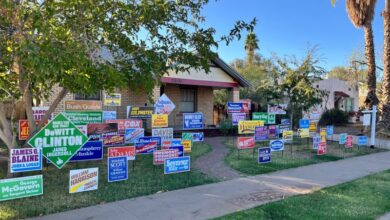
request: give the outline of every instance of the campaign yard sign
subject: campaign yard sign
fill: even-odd
[[[319,145],[321,141],[321,137],[319,136],[314,136],[313,139],[313,147],[312,145],[313,150],[317,150],[319,147]]]
[[[203,129],[203,113],[199,112],[195,113],[183,113],[183,130],[190,130],[199,129]]]
[[[18,137],[19,135],[19,140],[28,140],[29,135],[29,131],[28,120],[19,120],[19,132]]]
[[[190,171],[190,156],[187,156],[183,157],[179,157],[166,159],[164,162],[164,174],[168,174],[177,173],[186,172]]]
[[[279,125],[279,133],[282,133],[282,135],[284,131],[289,131],[290,129],[290,125],[288,124],[283,124]]]
[[[277,125],[270,125],[269,124],[268,129],[269,138],[276,138],[277,134],[276,129],[277,131]]]
[[[101,123],[103,120],[103,116],[101,111],[67,111],[63,114],[75,125],[86,125],[92,123]]]
[[[353,136],[352,135],[348,135],[345,143],[345,148],[352,148],[353,144]]]
[[[190,140],[182,139],[181,144],[183,146],[185,154],[186,153],[190,153],[192,149],[192,140]]]
[[[227,102],[227,112],[231,114],[232,113],[245,113],[244,107],[242,102]]]
[[[141,119],[118,119],[114,120],[107,120],[106,123],[117,123],[118,125],[118,130],[119,134],[125,134],[126,130],[126,129],[131,128],[143,128],[143,123]]]
[[[328,125],[326,128],[326,134],[329,139],[334,133],[334,129],[333,125]]]
[[[115,111],[103,111],[102,115],[103,115],[102,117],[103,121],[107,122],[107,120],[113,120],[117,119],[117,112]]]
[[[178,157],[183,157],[184,155],[184,146],[182,145],[175,145],[177,146],[172,146],[168,147],[168,149],[177,150],[178,152]]]
[[[36,122],[41,121],[44,116],[49,109],[49,106],[35,106],[37,107],[32,107],[32,111],[34,119]],[[49,118],[50,120],[50,117]]]
[[[339,135],[339,144],[342,145],[346,143],[347,137],[347,133],[342,133],[340,134]]]
[[[299,128],[302,128],[300,129],[305,128],[309,128],[310,126],[310,120],[308,119],[300,119],[299,122]]]
[[[69,193],[75,193],[89,191],[98,189],[98,177],[99,175],[98,168],[86,168],[88,169],[84,169],[70,170],[69,177]]]
[[[236,126],[237,124],[238,126],[238,122],[241,121],[245,121],[246,119],[246,114],[244,113],[232,113],[232,125]]]
[[[255,141],[264,141],[268,140],[268,128],[265,126],[258,126],[256,127],[255,128],[255,133],[254,135]]]
[[[127,160],[135,160],[136,154],[135,147],[133,146],[126,146],[122,147],[112,147],[108,148],[108,157],[121,157],[126,156],[127,158]]]
[[[267,147],[268,148],[258,148],[258,163],[263,164],[263,163],[267,163],[271,162],[271,148]]]
[[[90,141],[97,141],[102,140],[104,134],[105,135],[111,135],[118,134],[118,124],[116,123],[91,123],[87,125],[87,134],[89,138]]]
[[[125,131],[125,144],[137,143],[139,139],[140,138],[144,137],[144,129],[142,128],[126,128]]]
[[[9,200],[22,198],[41,195],[43,194],[43,180],[42,175],[36,175],[34,176],[22,177],[18,178],[2,179],[0,181],[0,201],[4,201]]]
[[[138,143],[147,143],[156,142],[158,146],[161,146],[162,140],[161,142],[161,137],[153,136],[145,136],[147,137],[142,137],[138,139]]]
[[[84,134],[68,119],[61,113],[60,113],[51,121],[30,139],[28,142],[32,147],[37,148],[43,148],[43,155],[58,168],[60,169],[69,161],[71,157],[75,155],[80,148],[88,141],[88,137]]]
[[[298,133],[300,138],[308,138],[310,137],[310,133],[308,128],[300,128],[302,129],[298,129]]]
[[[21,172],[34,171],[41,170],[42,168],[42,149],[36,148],[21,148],[19,149],[11,149],[10,154],[10,172],[13,173]]]
[[[268,124],[275,124],[276,122],[276,115],[274,114],[268,114]]]
[[[153,114],[152,117],[152,128],[155,128],[168,127],[168,115],[166,114]]]
[[[358,136],[358,145],[361,146],[367,146],[368,142],[368,137],[366,136]]]
[[[313,121],[311,121],[309,125],[309,132],[316,132],[317,130],[317,123]]]
[[[255,142],[254,137],[238,137],[237,140],[237,148],[240,149],[251,149],[255,147]]]
[[[143,143],[135,143],[136,154],[152,154],[156,149],[157,151],[157,142],[145,142]]]
[[[108,157],[108,182],[113,182],[127,180],[128,178],[128,166],[127,157]]]
[[[283,151],[284,149],[284,141],[282,140],[271,140],[269,145],[271,149],[271,151]]]
[[[286,114],[287,104],[268,104],[267,113],[270,114]]]
[[[168,97],[165,93],[164,94],[160,96],[160,97],[157,101],[154,106],[155,108],[155,114],[165,114],[169,115],[172,113],[176,106],[175,105]]]
[[[255,128],[257,126],[264,126],[264,122],[262,121],[239,121],[238,124],[238,134],[254,134]]]
[[[193,137],[193,142],[203,142],[204,140],[204,133],[202,132],[194,132],[192,133]]]
[[[281,119],[281,124],[285,125],[289,125],[290,124],[290,120],[285,118],[286,119]]]
[[[105,94],[104,101],[104,106],[121,106],[121,94],[119,93],[112,93],[110,94]]]
[[[124,143],[124,135],[117,134],[115,135],[103,135],[103,145],[107,147],[123,145]]]
[[[165,163],[163,162],[167,159],[179,157],[179,154],[178,149],[167,149],[163,150],[157,150],[153,152],[153,164],[156,165],[160,165]]]
[[[160,137],[162,141],[167,141],[173,139],[173,128],[154,128],[156,129],[152,129],[152,136]]]
[[[70,159],[71,162],[82,161],[101,160],[103,159],[103,145],[102,141],[88,141],[87,143],[83,145],[81,149]]]
[[[127,106],[127,114],[128,118],[133,118],[146,119],[151,118],[154,111],[154,107],[137,107]]]
[[[65,111],[101,111],[102,109],[102,102],[100,101],[89,101],[83,100],[67,100],[69,101],[65,101]]]
[[[293,131],[289,131],[290,130],[286,131],[283,131],[283,140],[286,141],[292,141],[293,139]]]
[[[252,120],[260,120],[264,122],[265,123],[269,122],[268,121],[268,113],[262,112],[253,112],[252,115]]]
[[[327,154],[327,145],[326,141],[321,141],[319,144],[317,151],[317,155],[323,155]]]

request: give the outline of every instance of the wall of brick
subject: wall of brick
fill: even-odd
[[[212,87],[198,87],[197,98],[197,102],[198,106],[197,107],[198,112],[203,112],[204,118],[204,122],[206,127],[209,125],[213,125],[214,123],[213,107],[214,105],[214,96]]]

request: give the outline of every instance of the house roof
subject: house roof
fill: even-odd
[[[250,87],[251,85],[251,83],[236,71],[220,58],[217,55],[216,57],[211,59],[213,63],[214,63],[223,70],[230,76],[238,82],[241,87]]]

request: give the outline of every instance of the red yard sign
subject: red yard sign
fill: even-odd
[[[179,157],[178,153],[178,149],[166,149],[164,150],[157,150],[153,152],[153,164],[156,165],[164,164],[165,159],[167,159]]]
[[[353,144],[353,136],[349,135],[348,135],[346,140],[345,147],[346,148],[352,148]]]
[[[118,130],[120,134],[124,134],[126,128],[141,128],[143,127],[143,123],[141,119],[117,119],[115,120],[106,120],[106,123],[117,123],[118,125]]]
[[[123,147],[112,147],[108,148],[108,157],[121,157],[126,156],[127,158],[127,160],[135,160],[135,155],[136,155],[135,151],[135,147],[133,146],[127,146]]]
[[[317,151],[317,155],[322,155],[327,154],[327,145],[326,141],[321,141],[319,144]]]
[[[240,149],[250,149],[255,147],[255,142],[254,137],[238,137],[237,144],[237,148]]]
[[[29,135],[29,131],[28,120],[19,120],[19,140],[28,140]]]
[[[172,144],[172,142],[170,141],[162,141],[162,145],[161,148],[164,149],[169,149],[169,148]]]

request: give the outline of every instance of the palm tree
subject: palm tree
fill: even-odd
[[[245,47],[244,47],[247,53],[247,61],[249,66],[253,65],[254,55],[254,51],[257,49],[259,49],[259,45],[258,44],[259,40],[257,38],[256,34],[252,32],[250,32],[247,36],[245,42]]]
[[[356,28],[364,28],[365,36],[365,55],[368,67],[367,76],[367,82],[368,92],[365,101],[366,107],[370,108],[374,105],[377,105],[379,101],[376,95],[376,68],[375,59],[374,44],[372,27],[372,23],[374,15],[376,0],[346,0],[346,6],[349,18]]]
[[[383,57],[384,67],[383,73],[384,79],[383,77],[382,92],[382,112],[383,116],[381,124],[382,124],[385,128],[390,129],[390,0],[385,0],[385,7],[383,12],[382,13],[383,18],[384,22],[384,46]]]

